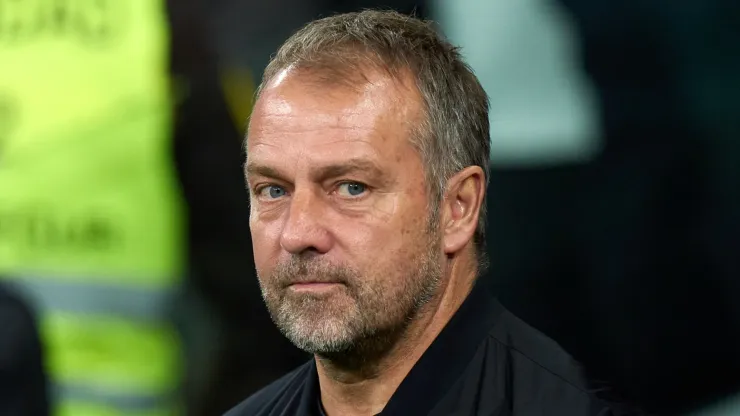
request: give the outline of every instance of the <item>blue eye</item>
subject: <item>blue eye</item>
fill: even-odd
[[[264,197],[275,199],[279,198],[286,195],[286,190],[280,186],[274,185],[264,186],[261,190],[260,188],[259,194]]]
[[[339,192],[349,196],[358,196],[363,194],[366,190],[366,186],[363,184],[355,182],[347,182],[339,185]]]

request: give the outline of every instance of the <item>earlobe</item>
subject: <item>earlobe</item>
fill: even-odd
[[[481,168],[477,166],[472,166],[463,170],[449,180],[443,213],[445,219],[443,233],[443,245],[446,254],[451,255],[460,251],[469,244],[472,244],[474,234],[478,224],[479,213],[485,193],[485,185],[484,174]]]

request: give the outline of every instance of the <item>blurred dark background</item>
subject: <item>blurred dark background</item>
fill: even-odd
[[[602,393],[637,403],[656,414],[679,415],[709,407],[740,392],[740,309],[735,301],[740,292],[740,2],[733,0],[672,1],[664,0],[457,0],[401,1],[277,0],[269,2],[222,0],[137,1],[167,10],[162,23],[169,37],[166,68],[174,90],[174,124],[165,151],[175,176],[183,207],[181,270],[172,318],[181,339],[175,352],[185,362],[180,391],[183,415],[218,415],[308,358],[279,335],[263,306],[255,276],[248,222],[248,205],[241,168],[244,157],[241,144],[255,89],[268,58],[291,33],[315,17],[365,8],[390,8],[436,21],[441,31],[460,47],[490,96],[492,148],[487,245],[498,297],[517,315],[555,339],[584,364],[597,386],[612,386]],[[34,265],[20,257],[13,216],[0,216],[0,273],[27,303],[24,310],[37,310],[42,342],[46,316],[55,300],[36,298],[23,278]],[[20,165],[34,166],[23,152],[13,152],[13,118],[0,81],[0,212],[20,200],[12,182]],[[0,0],[0,69],[14,57],[18,29],[11,0]],[[48,382],[29,383],[28,394],[45,396],[48,383],[51,407],[65,400],[52,371]],[[34,334],[36,317],[30,311],[12,321]],[[0,378],[18,377],[5,369],[13,366],[0,351]],[[133,415],[111,401],[109,415]],[[37,359],[58,355],[52,342]],[[47,273],[54,275],[54,254],[48,253]],[[740,407],[727,407],[724,414],[740,414]]]

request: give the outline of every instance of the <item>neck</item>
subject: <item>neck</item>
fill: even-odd
[[[328,359],[316,357],[322,404],[328,416],[343,415],[354,416],[375,415],[380,413],[403,380],[455,313],[470,292],[476,276],[476,269],[458,270],[460,265],[454,262],[449,269],[449,277],[443,284],[444,289],[420,310],[392,348],[385,354],[360,368],[349,370],[344,366],[340,366]]]

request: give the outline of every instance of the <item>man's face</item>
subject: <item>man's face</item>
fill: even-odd
[[[253,112],[247,143],[247,177],[251,199],[250,222],[257,273],[267,307],[279,328],[298,347],[315,354],[329,356],[387,348],[399,334],[422,305],[434,295],[439,284],[443,258],[440,234],[428,214],[428,201],[421,157],[409,141],[411,128],[421,117],[420,99],[416,93],[381,75],[370,77],[370,82],[356,90],[339,86],[321,89],[298,73],[284,73],[264,91]]]

